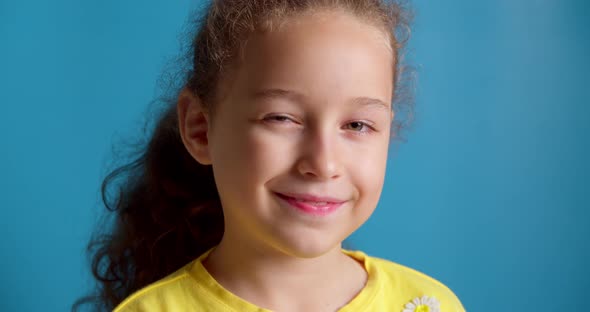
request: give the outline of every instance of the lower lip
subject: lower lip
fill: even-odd
[[[279,198],[286,202],[291,206],[299,210],[300,211],[310,215],[319,216],[325,216],[329,215],[334,212],[340,207],[344,204],[344,202],[336,203],[328,203],[324,205],[320,206],[316,206],[312,205],[308,202],[299,201],[287,196],[277,193],[276,194]]]

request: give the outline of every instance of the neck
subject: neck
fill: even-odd
[[[253,246],[237,240],[233,241],[225,235],[220,243],[203,262],[204,266],[215,279],[226,289],[244,299],[259,306],[275,310],[285,311],[287,306],[294,307],[304,302],[308,305],[304,310],[309,311],[318,309],[308,306],[325,307],[331,306],[326,310],[335,310],[349,301],[363,288],[366,280],[366,272],[357,261],[342,253],[340,244],[318,257],[310,258],[303,258],[294,256],[269,247]]]

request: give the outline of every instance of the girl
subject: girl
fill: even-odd
[[[106,178],[103,190],[121,172],[128,170],[130,174],[116,201],[117,222],[114,233],[101,240],[93,263],[94,273],[102,283],[99,296],[101,307],[121,312],[144,311],[464,311],[459,301],[448,288],[431,278],[403,266],[356,251],[342,249],[342,241],[366,221],[376,207],[383,185],[391,128],[397,110],[392,105],[398,89],[400,39],[397,30],[405,25],[401,5],[370,0],[218,0],[211,4],[193,44],[193,67],[175,101],[162,117],[145,153],[134,162]]]

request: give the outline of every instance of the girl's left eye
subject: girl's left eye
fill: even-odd
[[[359,121],[352,121],[354,122],[349,122],[346,126],[347,129],[353,130],[353,131],[362,133],[369,132],[373,130],[371,126],[365,122]]]

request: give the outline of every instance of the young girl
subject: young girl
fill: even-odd
[[[401,5],[375,0],[220,0],[212,2],[193,44],[193,67],[175,102],[161,118],[145,153],[134,162],[108,177],[102,189],[117,175],[127,170],[130,174],[116,201],[117,222],[114,233],[101,240],[93,265],[95,275],[102,282],[99,298],[103,308],[119,311],[397,311],[403,312],[464,311],[458,299],[448,288],[431,278],[406,267],[356,251],[342,249],[341,242],[366,221],[376,207],[383,185],[388,150],[396,109],[393,105],[398,88],[400,39],[396,30],[406,26]]]

